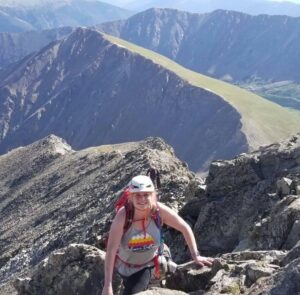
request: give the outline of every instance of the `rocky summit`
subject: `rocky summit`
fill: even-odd
[[[170,229],[165,228],[165,241],[171,248],[174,259],[179,265],[175,273],[167,274],[162,285],[155,283],[143,294],[193,294],[212,295],[223,294],[272,295],[299,294],[300,252],[300,133],[282,142],[263,147],[252,153],[242,154],[231,160],[212,162],[207,180],[197,179],[193,173],[189,172],[185,164],[175,157],[173,149],[158,138],[148,138],[143,141],[95,147],[75,152],[64,140],[52,135],[25,147],[16,149],[0,157],[1,177],[0,222],[1,226],[0,245],[0,295],[99,294],[103,281],[103,266],[105,254],[101,238],[106,231],[113,214],[113,204],[132,175],[144,173],[151,163],[161,170],[163,187],[159,193],[161,201],[171,206],[190,224],[196,236],[200,251],[204,254],[215,256],[213,268],[199,268],[191,262],[181,235]],[[116,276],[113,283],[117,295],[120,290],[120,279]]]

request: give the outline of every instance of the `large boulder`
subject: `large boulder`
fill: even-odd
[[[287,265],[275,274],[269,277],[258,280],[256,284],[249,290],[248,295],[258,295],[262,294],[267,295],[277,295],[300,294],[300,259],[298,258]]]
[[[284,266],[288,265],[292,261],[297,259],[300,258],[300,239],[297,244],[293,247],[281,261],[281,265]]]
[[[288,250],[294,247],[300,238],[300,228],[299,224],[300,218],[300,197],[294,195],[292,196],[287,196],[282,200],[277,203],[271,211],[269,215],[260,222],[256,223],[251,233],[250,238],[255,249],[286,249]]]
[[[103,286],[105,252],[91,246],[80,244],[71,244],[69,247],[53,253],[39,265],[31,278],[19,279],[16,280],[15,285],[19,295],[68,295],[75,294],[79,295],[94,294],[100,294]]]

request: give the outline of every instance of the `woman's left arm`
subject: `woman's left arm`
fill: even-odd
[[[208,265],[206,266],[211,266],[214,259],[201,256],[198,250],[195,238],[192,230],[190,226],[173,210],[167,206],[159,202],[158,201],[158,206],[160,211],[161,217],[164,223],[169,226],[181,232],[182,233],[189,248],[192,257],[195,262],[201,266]]]

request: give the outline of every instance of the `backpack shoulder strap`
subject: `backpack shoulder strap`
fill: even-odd
[[[125,213],[126,213],[124,226],[123,229],[123,233],[125,233],[129,228],[132,224],[134,215],[134,209],[132,205],[133,204],[131,204],[127,201],[124,206],[125,208]]]
[[[161,230],[162,228],[162,220],[160,214],[159,208],[157,208],[153,211],[151,216],[155,223],[157,227]]]
[[[164,246],[164,238],[162,225],[162,220],[160,215],[160,211],[158,206],[152,214],[152,218],[154,221],[156,225],[160,232],[160,243],[159,252],[158,250],[159,255],[162,255]]]

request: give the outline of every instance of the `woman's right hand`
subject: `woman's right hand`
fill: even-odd
[[[111,284],[107,285],[108,286],[104,285],[102,292],[102,295],[113,295],[113,289]]]

